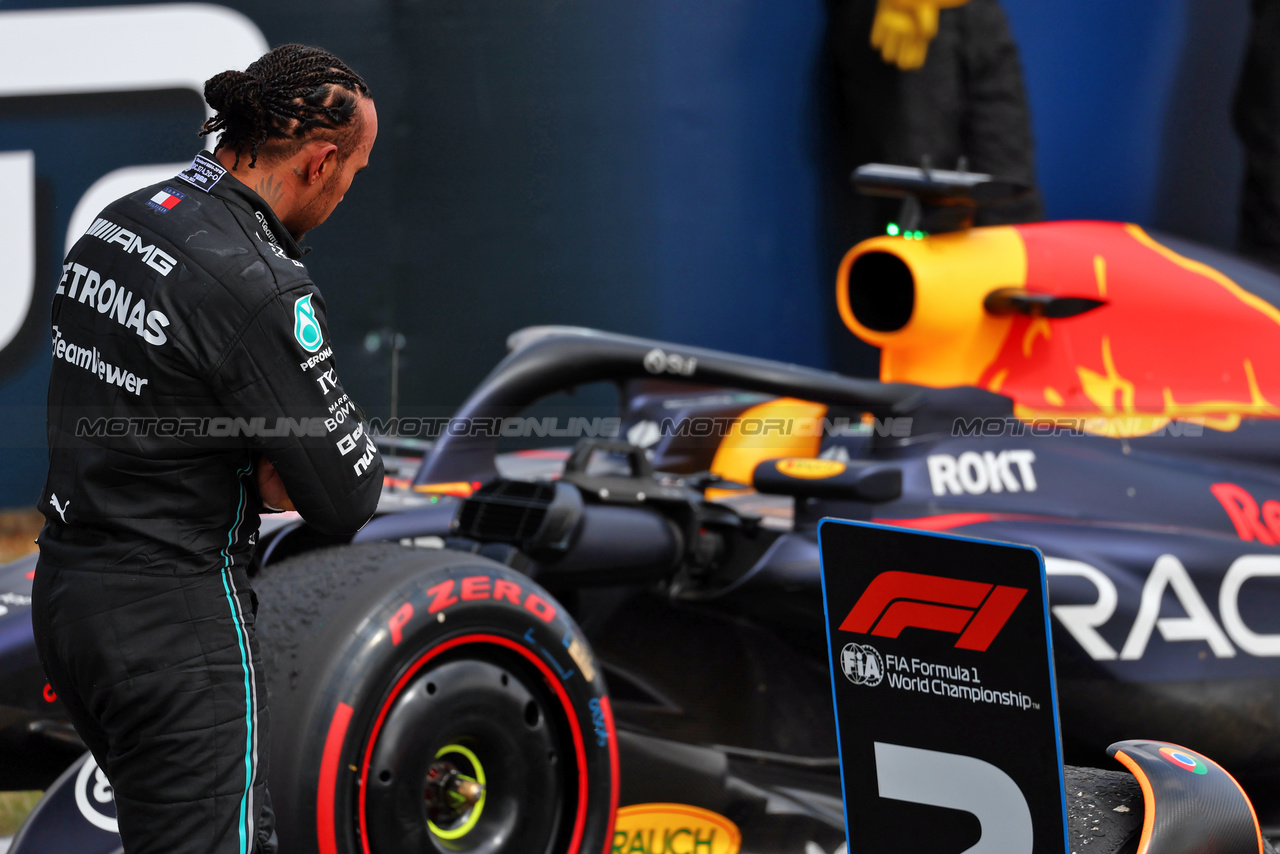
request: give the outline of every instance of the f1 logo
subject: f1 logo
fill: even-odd
[[[960,634],[954,648],[986,651],[1028,591],[1025,589],[902,571],[888,571],[875,577],[841,624],[838,630],[892,638],[897,638],[904,629],[913,627]]]

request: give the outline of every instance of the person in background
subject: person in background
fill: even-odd
[[[847,164],[851,167],[873,162],[950,169],[963,168],[1035,186],[1034,149],[1019,54],[1002,8],[996,0],[834,0],[830,8],[829,35],[839,81],[848,141]],[[1018,200],[978,211],[978,225],[1030,222],[1043,218],[1042,205],[1038,191]],[[897,215],[895,203],[863,198],[855,203],[856,240],[883,232],[886,223]]]
[[[1244,147],[1245,171],[1242,185],[1236,248],[1246,256],[1280,269],[1280,3],[1275,0],[1253,0],[1251,25],[1244,62],[1234,100],[1233,123]]]

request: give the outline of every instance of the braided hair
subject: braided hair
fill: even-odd
[[[358,131],[357,98],[370,96],[368,86],[360,76],[332,54],[315,47],[289,43],[272,50],[249,65],[245,71],[228,70],[216,75],[204,83],[204,98],[217,113],[201,125],[200,136],[222,131],[216,149],[229,148],[237,153],[234,168],[238,167],[240,153],[247,149],[251,157],[249,168],[254,168],[261,147],[272,141],[285,141],[287,155],[297,150],[308,137],[320,136],[338,144],[341,160],[351,151],[348,143]]]

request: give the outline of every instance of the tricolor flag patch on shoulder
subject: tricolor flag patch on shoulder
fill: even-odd
[[[149,207],[161,213],[166,213],[178,204],[185,199],[185,195],[170,187],[165,187],[146,202]]]

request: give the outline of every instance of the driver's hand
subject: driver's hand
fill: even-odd
[[[291,511],[295,510],[294,504],[288,495],[284,484],[278,472],[266,457],[260,457],[256,469],[257,482],[260,496],[264,504],[268,509],[282,511]]]
[[[886,63],[895,64],[903,70],[912,70],[921,67],[926,59],[929,43],[937,33],[939,8],[963,5],[968,0],[879,0],[871,34],[871,43],[881,54]]]

